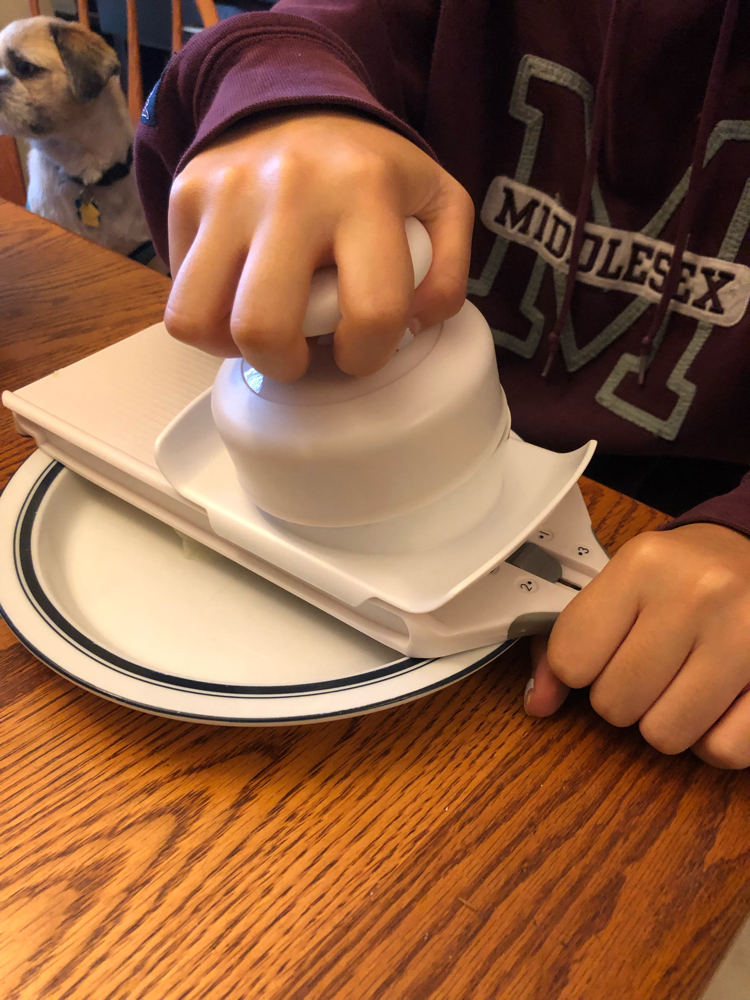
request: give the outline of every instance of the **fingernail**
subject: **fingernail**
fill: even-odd
[[[535,679],[532,675],[529,679],[526,685],[524,693],[524,708],[528,703],[529,699],[534,689],[535,685]]]

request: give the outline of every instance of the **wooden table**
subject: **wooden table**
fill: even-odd
[[[646,746],[636,729],[616,730],[597,718],[580,692],[550,721],[532,721],[520,708],[529,662],[523,645],[460,684],[410,705],[359,718],[314,725],[265,729],[218,728],[168,721],[115,706],[73,686],[42,666],[0,622],[0,741],[0,993],[5,1000],[543,1000],[680,1000],[697,997],[750,907],[748,776],[708,768],[688,753],[667,759]],[[15,388],[159,320],[167,294],[167,279],[61,231],[7,203],[0,206],[0,378],[5,388]],[[598,535],[609,549],[663,519],[658,513],[586,480],[584,488]],[[0,485],[33,447],[15,435],[6,411],[1,424]]]

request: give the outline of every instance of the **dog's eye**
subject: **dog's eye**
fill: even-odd
[[[13,72],[16,77],[20,79],[29,79],[37,76],[45,72],[45,68],[30,62],[17,56],[13,60]]]

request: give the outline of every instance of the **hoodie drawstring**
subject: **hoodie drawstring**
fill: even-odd
[[[601,65],[595,96],[590,142],[577,209],[573,233],[568,273],[563,300],[553,328],[548,337],[548,354],[542,373],[542,378],[548,375],[559,348],[561,335],[568,318],[579,265],[579,260],[585,234],[585,223],[588,213],[593,185],[599,160],[599,154],[604,131],[605,117],[605,94],[612,63],[612,54],[618,26],[622,0],[612,0]]]
[[[727,0],[701,111],[687,190],[679,215],[675,248],[648,333],[642,338],[638,371],[638,384],[644,386],[649,351],[661,327],[671,300],[677,291],[682,277],[682,257],[687,245],[698,199],[703,164],[708,140],[715,118],[719,93],[738,12],[739,0]],[[541,376],[547,377],[559,348],[561,335],[568,319],[578,270],[580,253],[585,236],[585,225],[604,131],[605,95],[611,69],[613,48],[618,29],[622,0],[612,0],[609,20],[594,104],[590,149],[586,161],[573,233],[569,266],[564,296],[555,324],[548,338],[548,354]]]
[[[708,139],[714,123],[719,93],[724,74],[730,44],[738,12],[739,0],[728,0],[725,7],[717,45],[714,55],[699,120],[699,125],[693,155],[687,192],[680,212],[673,256],[649,330],[641,342],[638,373],[638,383],[643,387],[648,363],[648,354],[664,320],[670,302],[677,291],[682,277],[682,259],[689,238],[700,191],[700,182]]]

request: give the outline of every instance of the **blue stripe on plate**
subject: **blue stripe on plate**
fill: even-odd
[[[44,497],[65,467],[55,461],[39,478],[30,492],[16,522],[14,551],[16,572],[20,582],[41,615],[58,634],[83,654],[109,667],[161,686],[176,689],[197,691],[209,694],[254,697],[283,697],[328,693],[371,685],[384,679],[407,673],[433,662],[434,658],[421,658],[403,657],[372,671],[334,680],[292,685],[234,685],[176,677],[133,662],[99,645],[79,630],[54,606],[41,585],[33,562],[31,542],[34,524]]]

